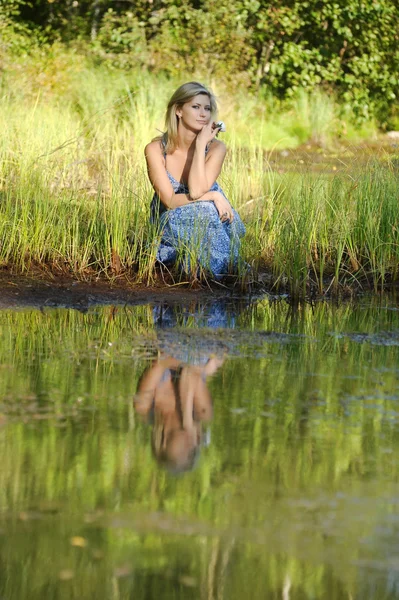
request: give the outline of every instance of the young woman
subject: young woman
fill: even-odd
[[[146,146],[145,151],[149,178],[155,191],[151,206],[151,220],[160,225],[162,236],[156,259],[167,266],[178,261],[186,272],[196,272],[198,266],[218,279],[237,268],[240,239],[246,231],[238,213],[233,209],[216,180],[220,173],[226,153],[226,146],[216,137],[220,130],[215,122],[217,110],[216,100],[212,92],[198,82],[189,82],[178,88],[169,101],[166,114],[166,132]]]

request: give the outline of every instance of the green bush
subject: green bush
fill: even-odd
[[[371,3],[364,0],[182,0],[138,0],[126,9],[126,3],[109,0],[83,0],[67,2],[38,0],[34,3],[23,0],[10,0],[0,10],[0,26],[3,35],[7,21],[6,43],[13,51],[30,45],[31,35],[21,35],[22,31],[37,32],[49,42],[59,39],[69,43],[81,42],[98,59],[123,70],[144,66],[173,77],[191,74],[209,80],[221,79],[234,85],[240,82],[253,89],[261,88],[280,99],[294,97],[299,89],[311,91],[321,87],[329,93],[333,90],[343,102],[350,105],[360,122],[376,116],[384,127],[390,127],[397,122],[393,106],[399,93],[399,13],[396,0],[380,0]]]
[[[148,54],[147,43],[144,30],[144,23],[139,21],[137,17],[131,12],[127,12],[122,15],[118,15],[113,9],[109,9],[104,16],[96,38],[93,44],[93,54],[117,68],[128,69],[135,67],[146,65],[148,62]]]

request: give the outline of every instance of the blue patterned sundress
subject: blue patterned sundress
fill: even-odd
[[[232,223],[221,221],[216,207],[212,201],[198,201],[173,209],[167,209],[160,200],[157,194],[154,194],[151,204],[151,223],[159,223],[161,238],[157,253],[157,261],[165,265],[170,266],[177,263],[187,273],[193,272],[193,260],[206,272],[211,274],[215,279],[221,279],[225,274],[233,273],[237,270],[239,255],[240,239],[245,233],[245,227],[238,213],[233,209],[234,218]],[[176,194],[189,194],[188,186],[178,181],[167,171],[168,177]],[[216,181],[208,191],[219,191],[226,197],[221,187]]]

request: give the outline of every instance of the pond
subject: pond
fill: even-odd
[[[0,310],[0,598],[5,600],[82,599],[202,599],[206,600],[277,599],[399,599],[399,309],[395,298],[382,296],[336,305],[322,302],[293,307],[283,298],[262,298],[252,301],[198,301],[182,305],[94,306],[82,311],[64,308]]]

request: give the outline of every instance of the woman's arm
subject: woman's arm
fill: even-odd
[[[208,123],[197,136],[195,146],[193,158],[188,178],[189,193],[191,198],[196,199],[208,192],[219,176],[226,154],[226,147],[220,140],[214,140],[218,129],[212,129],[212,123]],[[213,140],[208,152],[206,155],[206,146]]]
[[[156,390],[160,383],[164,374],[167,369],[176,368],[180,365],[180,361],[175,360],[171,357],[165,357],[167,358],[157,360],[144,374],[140,380],[137,392],[134,401],[136,412],[142,415],[146,415],[151,408],[155,395]]]
[[[185,366],[182,370],[179,384],[179,388],[181,401],[183,422],[183,428],[188,429],[193,423],[193,417],[195,414],[195,419],[199,421],[210,421],[212,417],[212,400],[203,375],[203,370],[201,367],[189,366]]]
[[[145,156],[147,164],[148,176],[155,191],[158,195],[161,201],[168,209],[172,209],[189,204],[193,201],[189,194],[176,194],[167,174],[160,144],[156,141],[148,144],[145,149]],[[195,199],[199,201],[213,201],[218,211],[220,217],[223,221],[226,220],[232,221],[233,215],[231,206],[221,193],[216,191],[212,192],[207,191],[199,197]]]
[[[153,141],[146,146],[145,151],[145,155],[147,166],[148,175],[151,183],[155,191],[158,195],[161,201],[167,208],[171,209],[188,204],[190,202],[190,198],[188,194],[175,194],[173,188],[166,171],[164,159],[159,141]]]
[[[167,369],[178,368],[182,362],[170,357],[165,357],[154,362],[152,366],[147,370],[140,381],[137,395],[150,392],[154,392],[162,378],[164,373]]]

